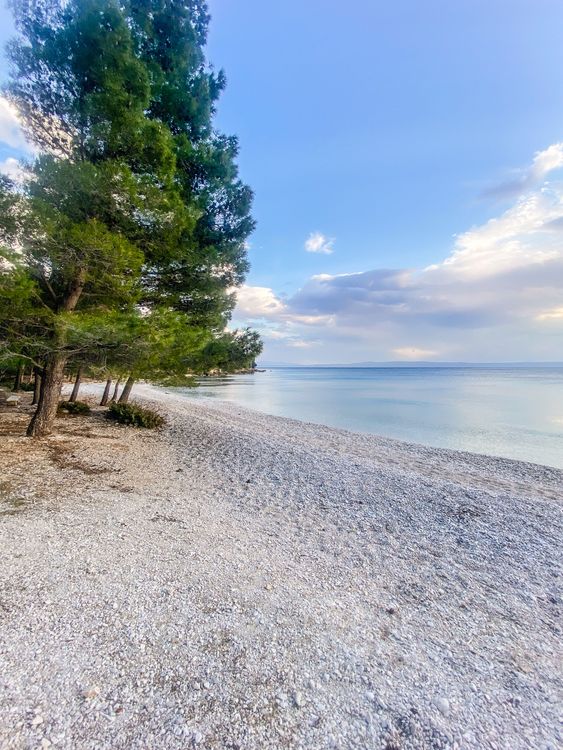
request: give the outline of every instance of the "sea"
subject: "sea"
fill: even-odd
[[[428,367],[275,367],[251,374],[201,378],[199,388],[179,389],[187,398],[227,400],[265,413],[438,447],[463,450],[538,463],[563,469],[563,366],[536,367],[476,366]]]

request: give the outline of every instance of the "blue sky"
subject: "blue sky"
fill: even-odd
[[[208,55],[213,64],[226,70],[228,85],[220,104],[217,123],[222,130],[239,135],[241,175],[254,188],[257,229],[250,243],[251,269],[234,320],[261,328],[265,341],[264,360],[299,362],[417,359],[492,361],[563,359],[563,233],[558,230],[563,159],[563,4],[558,0],[397,0],[393,2],[324,0],[210,0],[212,19]],[[1,11],[0,37],[9,35],[8,12]],[[0,145],[0,161],[15,152]]]

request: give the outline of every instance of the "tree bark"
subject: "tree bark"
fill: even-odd
[[[82,293],[86,280],[86,270],[83,268],[79,268],[68,290],[66,298],[62,306],[62,310],[69,312],[74,311]]]
[[[42,369],[38,367],[34,367],[34,390],[33,394],[32,405],[37,405],[39,401],[42,377]]]
[[[28,426],[26,434],[31,437],[43,437],[49,435],[52,431],[57,412],[68,354],[63,353],[61,348],[64,344],[64,337],[56,328],[53,332],[53,344],[57,345],[52,353],[47,357],[41,380],[39,400],[36,410]],[[81,296],[86,280],[86,268],[79,268],[69,287],[67,295],[60,309],[66,312],[73,312]]]
[[[121,395],[119,399],[119,403],[127,404],[135,381],[134,377],[129,376],[127,380]]]
[[[112,379],[108,378],[106,382],[105,388],[103,394],[100,404],[102,406],[106,406],[109,400],[109,399],[112,381]]]
[[[121,380],[119,377],[116,382],[114,390],[111,401],[113,403],[117,401],[118,393]]]
[[[70,402],[74,402],[77,400],[81,383],[83,368],[82,366],[79,366],[71,395],[69,399]]]
[[[16,373],[13,387],[12,391],[16,392],[20,391],[21,387],[23,371],[23,365],[20,363],[18,366]]]
[[[27,429],[27,435],[31,437],[43,437],[49,435],[52,431],[57,411],[64,374],[64,370],[67,357],[58,351],[48,357],[42,376],[38,407]]]

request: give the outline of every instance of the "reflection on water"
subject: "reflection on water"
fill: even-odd
[[[509,457],[563,468],[563,368],[458,368],[277,368],[252,375],[203,378],[198,389],[177,389],[191,398],[214,397],[231,401],[267,413],[359,431],[370,432],[413,442]]]

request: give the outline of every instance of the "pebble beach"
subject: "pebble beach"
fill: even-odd
[[[0,415],[0,456],[0,748],[239,749],[429,749],[554,750],[562,746],[561,605],[563,472],[545,466],[433,448],[271,416],[217,400],[191,400],[162,389],[138,385],[133,399],[156,407],[168,420],[163,431],[141,431],[108,423],[96,409],[91,417],[58,419],[56,435],[35,442],[23,437],[24,414]],[[84,396],[100,393],[99,385],[84,385]]]

